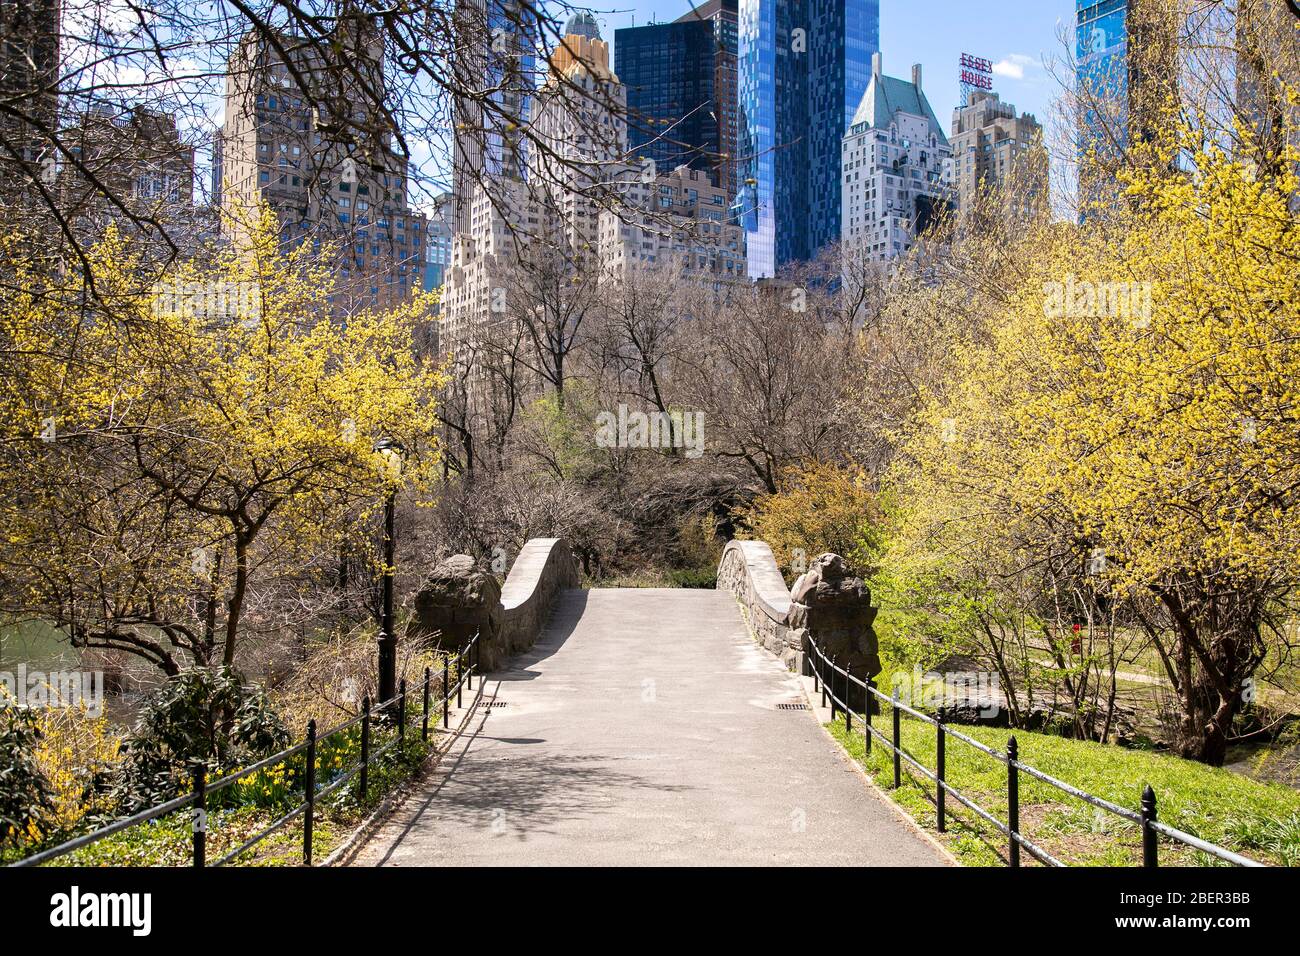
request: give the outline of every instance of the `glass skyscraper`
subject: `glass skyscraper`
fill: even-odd
[[[1128,24],[1129,0],[1077,0],[1076,54],[1079,86],[1082,93],[1080,108],[1080,148],[1084,153],[1100,148],[1107,141],[1106,126],[1110,124],[1120,137],[1117,145],[1122,147],[1127,125],[1125,115],[1128,96]]]
[[[1080,168],[1079,195],[1084,206],[1114,202],[1119,191],[1115,178],[1115,166],[1131,147],[1151,139],[1166,121],[1166,111],[1177,106],[1179,91],[1179,50],[1181,40],[1199,34],[1198,43],[1227,49],[1232,43],[1231,22],[1221,10],[1184,17],[1182,9],[1144,0],[1078,0],[1076,36]]]
[[[738,21],[739,99],[739,153],[747,161],[734,206],[746,229],[750,277],[770,277],[785,263],[809,259],[840,236],[841,140],[869,83],[872,55],[879,51],[879,0],[740,0]]]
[[[615,71],[628,89],[628,144],[634,155],[653,159],[661,171],[668,172],[683,164],[712,174],[715,183],[732,195],[735,189],[736,117],[736,0],[708,0],[675,21],[617,30],[615,46]]]
[[[635,156],[653,159],[661,171],[667,172],[681,165],[711,171],[721,150],[718,140],[718,124],[714,107],[714,44],[712,23],[702,20],[663,23],[617,30],[615,42],[615,71],[626,87],[628,99],[628,145]]]

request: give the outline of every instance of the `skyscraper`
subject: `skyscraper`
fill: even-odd
[[[58,69],[60,50],[61,0],[0,0],[0,100],[7,108],[0,113],[0,203],[15,202],[24,191],[24,185],[38,178],[52,186],[56,159],[53,138],[58,123]]]
[[[425,256],[424,287],[426,291],[443,287],[446,274],[451,262],[452,225],[451,216],[453,201],[452,193],[447,192],[434,197],[428,216],[428,223],[425,241]]]
[[[1286,146],[1300,146],[1300,105],[1287,100],[1286,85],[1294,86],[1300,82],[1300,24],[1284,4],[1257,0],[1238,0],[1234,30],[1237,55],[1236,70],[1236,95],[1239,113],[1256,140],[1257,161],[1266,166],[1275,164]]]
[[[592,15],[581,12],[568,19],[559,45],[550,56],[545,80],[535,92],[530,112],[537,149],[530,153],[526,170],[494,169],[490,159],[472,146],[458,149],[458,155],[479,165],[467,165],[457,178],[456,213],[443,297],[442,345],[451,352],[465,351],[506,318],[503,305],[512,265],[531,244],[539,243],[565,265],[595,264],[598,255],[599,199],[606,180],[617,170],[626,152],[626,101],[623,85],[610,67],[609,50]]]
[[[735,206],[746,227],[749,274],[755,278],[770,276],[783,264],[812,258],[823,246],[838,239],[841,231],[841,142],[870,80],[872,56],[879,51],[879,0],[740,0],[738,17],[739,151],[747,164]]]
[[[1165,0],[1077,0],[1076,43],[1081,196],[1086,203],[1105,201],[1114,167],[1131,146],[1148,138],[1162,122],[1161,110],[1177,90],[1177,5]]]
[[[673,22],[622,29],[616,32],[616,71],[627,87],[629,147],[637,157],[653,160],[659,169],[671,170],[683,164],[712,173],[715,183],[731,195],[735,188],[736,116],[736,0],[711,0]]]
[[[341,311],[356,305],[394,305],[423,285],[425,217],[409,204],[408,161],[392,147],[391,120],[374,105],[383,102],[383,43],[367,18],[340,14],[333,27],[326,57],[319,47],[282,34],[274,44],[265,33],[248,33],[232,56],[227,80],[225,122],[221,135],[223,233],[238,242],[250,229],[250,211],[265,201],[277,215],[285,244],[333,242],[338,250],[336,303]],[[345,69],[333,57],[346,58]]]
[[[964,212],[971,210],[982,192],[997,192],[1003,210],[1023,218],[1029,218],[1042,211],[1048,197],[1048,158],[1042,139],[1042,127],[1031,113],[1018,114],[1014,105],[1002,102],[997,93],[978,91],[971,94],[968,105],[953,110],[951,133],[952,154],[951,179],[959,208]]]
[[[550,57],[547,75],[537,94],[533,126],[537,136],[547,146],[530,162],[530,194],[542,203],[539,234],[559,253],[579,264],[596,254],[601,192],[627,154],[626,90],[617,73],[610,69],[608,44],[601,38],[594,16],[580,12],[569,20],[566,33]]]
[[[457,41],[451,67],[454,83],[462,90],[481,91],[481,95],[457,97],[453,105],[455,132],[452,148],[452,219],[454,232],[467,232],[470,227],[469,215],[478,190],[501,181],[520,181],[526,176],[527,152],[521,131],[529,121],[532,91],[535,84],[535,63],[533,52],[538,43],[536,14],[521,0],[456,0],[454,22]]]
[[[1129,83],[1128,68],[1128,0],[1077,0],[1076,48],[1079,95],[1080,148],[1082,152],[1103,148],[1110,136],[1116,134],[1123,136]],[[1121,147],[1122,139],[1113,144]]]

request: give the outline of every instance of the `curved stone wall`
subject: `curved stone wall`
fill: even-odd
[[[740,602],[751,630],[766,649],[779,656],[788,667],[797,667],[803,635],[787,624],[792,603],[791,596],[769,545],[760,541],[730,541],[724,550],[718,570],[718,588],[730,591]]]
[[[718,587],[730,591],[738,600],[753,634],[765,648],[780,657],[788,668],[803,672],[805,643],[810,637],[817,647],[860,680],[872,679],[881,671],[876,634],[872,626],[877,612],[871,605],[871,594],[863,579],[852,572],[843,557],[828,552],[817,557],[795,583],[793,590],[787,588],[770,547],[762,541],[732,541],[725,547],[718,571]],[[849,706],[866,707],[865,694],[850,689]]]
[[[563,539],[530,539],[513,563],[501,591],[502,612],[500,634],[492,646],[486,648],[482,663],[489,669],[497,667],[509,656],[529,648],[536,640],[560,591],[580,587],[580,577],[570,547]]]

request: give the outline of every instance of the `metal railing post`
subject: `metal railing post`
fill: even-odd
[[[405,678],[402,678],[399,683],[398,700],[398,710],[397,719],[399,742],[399,747],[404,746],[406,719],[406,711],[407,695]]]
[[[313,824],[316,783],[316,724],[313,718],[307,725],[306,771],[304,787],[305,807],[303,833],[303,864],[308,867],[312,866],[313,843]]]
[[[463,682],[464,667],[463,652],[458,652],[456,660],[456,706],[459,711],[463,708],[462,700]]]
[[[206,799],[206,767],[200,764],[194,771],[193,777],[194,797],[194,807],[192,820],[193,842],[193,867],[202,868],[206,865],[207,808]]]
[[[371,702],[368,694],[363,699],[361,754],[361,764],[359,775],[360,802],[363,806],[368,798],[368,773],[370,734],[370,718]]]
[[[894,789],[901,788],[901,729],[900,718],[901,712],[898,706],[900,702],[899,689],[895,688],[892,701],[893,762],[894,776]]]
[[[844,704],[845,728],[847,733],[851,733],[852,727],[851,688],[850,674],[847,658],[846,660],[843,683],[844,691],[842,699]]]
[[[830,689],[829,693],[831,713],[831,720],[834,721],[837,716],[837,708],[835,696],[835,686],[834,681],[836,670],[836,656],[830,657]]]
[[[865,687],[865,705],[864,720],[865,754],[870,754],[872,747],[872,709],[874,701],[874,695],[871,690],[875,687],[873,678],[868,678],[864,681]]]
[[[941,720],[936,720],[937,735],[936,742],[936,783],[937,787],[936,796],[937,830],[942,833],[946,831],[945,799],[946,791],[945,782],[946,778],[945,731]]]
[[[430,690],[430,667],[424,668],[424,679],[422,701],[422,740],[427,742],[429,734]]]
[[[1155,868],[1159,867],[1158,858],[1158,835],[1152,824],[1156,822],[1158,817],[1156,796],[1152,787],[1147,783],[1142,794],[1140,815],[1141,819],[1143,847],[1143,866],[1149,868]]]
[[[1019,834],[1019,803],[1018,780],[1018,744],[1015,737],[1010,736],[1007,746],[1008,770],[1008,809],[1009,853],[1010,867],[1020,867],[1020,846],[1017,838]]]
[[[449,728],[449,698],[450,694],[449,665],[449,657],[444,656],[443,661],[442,700],[442,716],[444,729]]]

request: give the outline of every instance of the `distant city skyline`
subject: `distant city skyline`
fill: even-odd
[[[983,57],[995,63],[994,90],[1021,112],[1033,113],[1046,126],[1051,114],[1051,104],[1061,90],[1042,65],[1045,58],[1061,59],[1073,49],[1073,28],[1077,0],[1000,0],[995,4],[973,4],[959,0],[881,0],[881,47],[888,63],[901,64],[921,63],[925,67],[927,93],[940,121],[946,125],[960,102],[959,61],[963,51]],[[674,20],[698,4],[687,0],[644,0],[631,8],[594,14],[608,36],[622,27]],[[1058,39],[1058,27],[1069,31],[1065,46]],[[613,54],[617,58],[616,38]]]
[[[995,65],[994,91],[1019,111],[1032,114],[1043,124],[1049,143],[1053,141],[1054,125],[1051,105],[1061,91],[1056,79],[1043,67],[1044,61],[1073,55],[1076,0],[999,0],[997,5],[976,6],[962,0],[880,0],[880,47],[889,64],[921,63],[926,71],[926,91],[939,120],[947,127],[960,101],[959,77],[961,53],[967,52],[989,60]],[[603,36],[611,43],[611,57],[617,61],[617,29],[673,21],[694,8],[704,7],[704,0],[640,0],[633,5],[590,5]],[[433,197],[451,187],[450,156],[443,154],[448,143],[412,142],[421,187],[418,205],[431,210]],[[1057,33],[1063,29],[1066,34],[1063,44]]]

